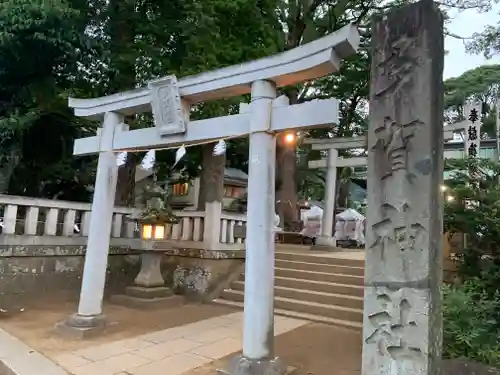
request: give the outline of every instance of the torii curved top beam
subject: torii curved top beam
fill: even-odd
[[[297,48],[274,55],[249,62],[179,79],[178,84],[180,94],[183,99],[190,103],[219,99],[223,97],[231,97],[249,93],[251,83],[257,80],[270,80],[275,82],[278,87],[296,84],[305,81],[319,78],[339,70],[341,64],[340,60],[356,52],[358,48],[360,39],[358,31],[354,25],[350,24],[333,33]],[[104,112],[114,111],[126,114],[130,114],[152,110],[149,88],[140,88],[133,90],[93,99],[83,99],[69,98],[69,105],[74,111],[76,116],[91,118],[100,118]]]

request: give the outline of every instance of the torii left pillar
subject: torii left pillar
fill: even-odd
[[[105,329],[106,323],[105,317],[102,313],[102,305],[106,276],[114,202],[116,190],[118,168],[116,160],[116,155],[113,151],[113,139],[115,131],[119,131],[123,124],[123,116],[113,112],[107,112],[104,116],[103,127],[101,133],[101,148],[99,155],[94,195],[93,198],[90,225],[80,297],[77,313],[72,315],[66,320],[56,325],[56,331],[61,334],[77,338],[84,338],[100,332]]]

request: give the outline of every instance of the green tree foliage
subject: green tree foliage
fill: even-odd
[[[83,193],[88,182],[88,160],[77,160],[72,158],[72,140],[90,131],[74,118],[67,107],[67,97],[78,78],[78,61],[86,49],[81,14],[64,0],[53,0],[40,2],[28,0],[2,1],[0,7],[0,90],[0,192],[5,192],[10,184],[12,193],[40,196],[56,196],[76,198],[72,192],[76,189]]]
[[[500,343],[498,339],[498,333],[500,329],[500,295],[497,291],[492,297],[485,291],[484,286],[480,280],[467,280],[463,285],[457,287],[443,286],[443,358],[464,358],[491,365],[500,366]]]
[[[367,115],[367,109],[370,73],[370,58],[369,53],[370,41],[370,26],[371,16],[378,12],[387,11],[394,7],[410,3],[406,0],[384,1],[375,0],[367,1],[348,0],[344,1],[319,1],[301,1],[299,5],[291,1],[282,1],[288,6],[283,6],[284,10],[279,13],[285,35],[289,35],[286,30],[299,29],[299,38],[290,37],[286,40],[296,41],[300,44],[313,40],[333,31],[351,22],[356,24],[361,34],[360,49],[357,54],[343,61],[343,66],[339,72],[316,81],[299,86],[298,94],[299,101],[321,98],[334,97],[340,100],[340,120],[338,126],[330,129],[321,129],[310,132],[310,136],[315,138],[346,137],[354,135],[364,134],[368,126]],[[302,162],[297,172],[295,182],[304,197],[321,190],[316,184],[324,180],[324,171],[318,170],[308,170]],[[480,11],[489,10],[492,2],[487,0],[457,1],[449,0],[440,3],[442,11],[447,12],[452,9],[474,9]],[[345,168],[338,173],[337,185],[343,192],[350,181],[348,176],[352,175],[352,169]],[[306,151],[307,156],[310,160],[318,159],[323,155],[318,151],[313,151],[308,147],[302,146]],[[341,196],[338,201],[344,202],[347,197]],[[314,11],[307,12],[308,4]],[[303,153],[299,152],[299,160],[304,157]],[[346,156],[347,152],[343,152],[340,156]],[[303,184],[308,181],[306,190]],[[284,177],[291,176],[288,172]],[[288,179],[286,184],[292,184]]]
[[[500,188],[498,184],[500,176],[500,163],[486,159],[450,159],[446,161],[446,168],[450,173],[450,178],[446,183],[451,195],[454,199],[445,204],[445,227],[446,231],[465,233],[467,237],[467,248],[462,255],[464,262],[464,271],[470,277],[483,275],[484,267],[491,261],[497,261],[500,257],[498,245],[500,241]]]
[[[175,74],[180,77],[256,58],[296,47],[334,31],[350,22],[357,23],[362,35],[362,47],[359,54],[345,61],[340,72],[320,80],[284,90],[293,103],[323,97],[337,97],[341,102],[340,126],[310,133],[319,137],[344,136],[363,132],[366,127],[365,108],[369,75],[369,21],[371,15],[407,1],[313,0],[290,1],[286,0],[168,0],[50,0],[42,2],[31,0],[5,0],[0,5],[0,120],[0,158],[0,192],[9,184],[11,192],[42,196],[55,196],[83,200],[87,198],[86,186],[92,184],[96,158],[71,158],[73,138],[92,134],[96,126],[74,118],[67,109],[67,96],[88,97],[104,95],[145,84],[147,80],[168,74]],[[249,98],[236,98],[214,103],[200,103],[193,108],[192,119],[237,112],[237,102]],[[278,170],[293,172],[282,173],[278,185],[289,186],[294,200],[300,174],[295,174],[296,155],[293,151],[283,153],[285,162],[280,164]],[[246,139],[229,142],[228,165],[246,168],[248,143]],[[188,177],[198,174],[201,152],[193,147],[180,165]],[[158,163],[166,177],[173,162],[173,152],[165,151],[157,154]],[[142,154],[129,159],[125,176],[129,192],[132,186],[132,173]],[[151,116],[144,115],[126,119],[132,127],[152,126]],[[448,0],[448,6],[475,7],[487,4],[490,0],[462,1]]]
[[[319,0],[315,1],[295,1],[281,0],[277,13],[280,26],[279,32],[282,40],[280,46],[282,50],[288,50],[322,37],[352,22],[358,26],[362,35],[362,45],[366,46],[368,34],[369,17],[381,2],[373,0],[369,1],[348,0],[340,1]],[[369,62],[367,49],[363,48],[359,54],[346,60],[340,72],[319,80],[283,89],[293,104],[313,99],[334,97],[340,100],[340,123],[338,128],[320,130],[309,133],[314,137],[321,137],[342,136],[352,134],[354,128],[359,128],[361,121],[357,121],[363,117],[359,111],[362,104],[368,93]],[[286,227],[291,221],[297,219],[297,191],[304,191],[304,181],[321,181],[323,171],[308,171],[306,162],[300,163],[299,170],[296,170],[296,159],[303,160],[303,153],[299,151],[297,158],[295,147],[278,141],[277,159],[278,187],[277,196],[281,203],[278,208]],[[311,152],[306,146],[309,155],[305,158],[315,159],[319,158],[318,153]],[[310,185],[309,185],[311,189],[319,190]]]
[[[448,187],[447,194],[455,199],[446,202],[444,215],[445,231],[464,233],[467,237],[466,247],[458,256],[460,261],[459,276],[465,282],[461,285],[444,287],[444,325],[443,329],[444,347],[444,356],[448,358],[459,358],[463,357],[487,364],[500,365],[500,350],[498,336],[500,325],[500,254],[498,246],[500,242],[500,224],[499,220],[500,204],[500,190],[498,182],[500,175],[500,163],[491,160],[471,159],[447,160],[446,168],[452,175],[446,183]]]
[[[91,22],[94,37],[99,41],[101,52],[90,66],[95,68],[93,75],[102,77],[98,82],[100,95],[113,93],[143,85],[149,80],[169,74],[174,74],[179,77],[187,76],[271,54],[276,51],[273,28],[275,1],[229,1],[215,0],[149,1],[111,0],[107,2],[93,1],[96,11]],[[119,189],[117,203],[126,204],[133,202],[133,173],[142,156],[134,157],[129,154],[125,166],[119,169]],[[196,119],[227,114],[237,110],[238,98],[211,103],[199,103],[192,108],[191,118]],[[179,166],[191,178],[199,172],[201,151],[192,147]],[[161,179],[168,177],[174,158],[174,151],[157,152],[157,162]],[[127,122],[133,128],[153,125],[151,116],[142,116],[138,118],[128,118]]]
[[[500,21],[495,25],[487,25],[483,31],[478,33],[473,33],[472,40],[467,45],[468,50],[473,53],[482,54],[487,58],[497,55],[500,51]]]
[[[452,123],[463,120],[462,112],[465,101],[471,99],[480,101],[484,103],[484,114],[482,132],[486,133],[489,137],[494,138],[495,134],[496,103],[500,98],[500,65],[483,65],[465,72],[458,77],[448,79],[444,82],[445,98],[445,121]]]

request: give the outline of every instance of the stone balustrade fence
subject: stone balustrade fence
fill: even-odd
[[[7,195],[0,194],[0,234],[5,235],[47,236],[66,237],[84,237],[88,236],[90,220],[92,212],[91,204],[75,202]],[[175,211],[176,215],[182,219],[178,224],[166,225],[166,239],[171,240],[202,242],[204,238],[204,230],[205,220],[211,220],[205,217],[205,211],[189,211]],[[121,207],[114,207],[112,228],[110,234],[112,238],[139,238],[140,234],[135,222],[127,220],[126,217],[134,212],[135,208]],[[246,221],[246,214],[220,213],[220,244],[241,244],[243,240],[234,236],[234,229],[236,225],[244,225]]]

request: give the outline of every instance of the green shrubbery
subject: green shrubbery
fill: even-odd
[[[492,295],[488,293],[482,280],[475,279],[467,281],[458,287],[444,286],[443,332],[444,348],[443,357],[448,358],[466,358],[483,363],[493,365],[500,365],[500,342],[499,338],[500,328],[500,293],[496,292]]]
[[[449,358],[466,358],[475,361],[500,367],[500,188],[499,184],[500,164],[491,160],[465,159],[465,160],[447,160],[447,168],[451,171],[451,178],[447,183],[446,193],[454,197],[445,206],[445,231],[465,233],[467,237],[467,248],[456,254],[460,259],[459,276],[463,283],[457,286],[444,286],[443,290],[444,298],[443,321],[444,357]]]

